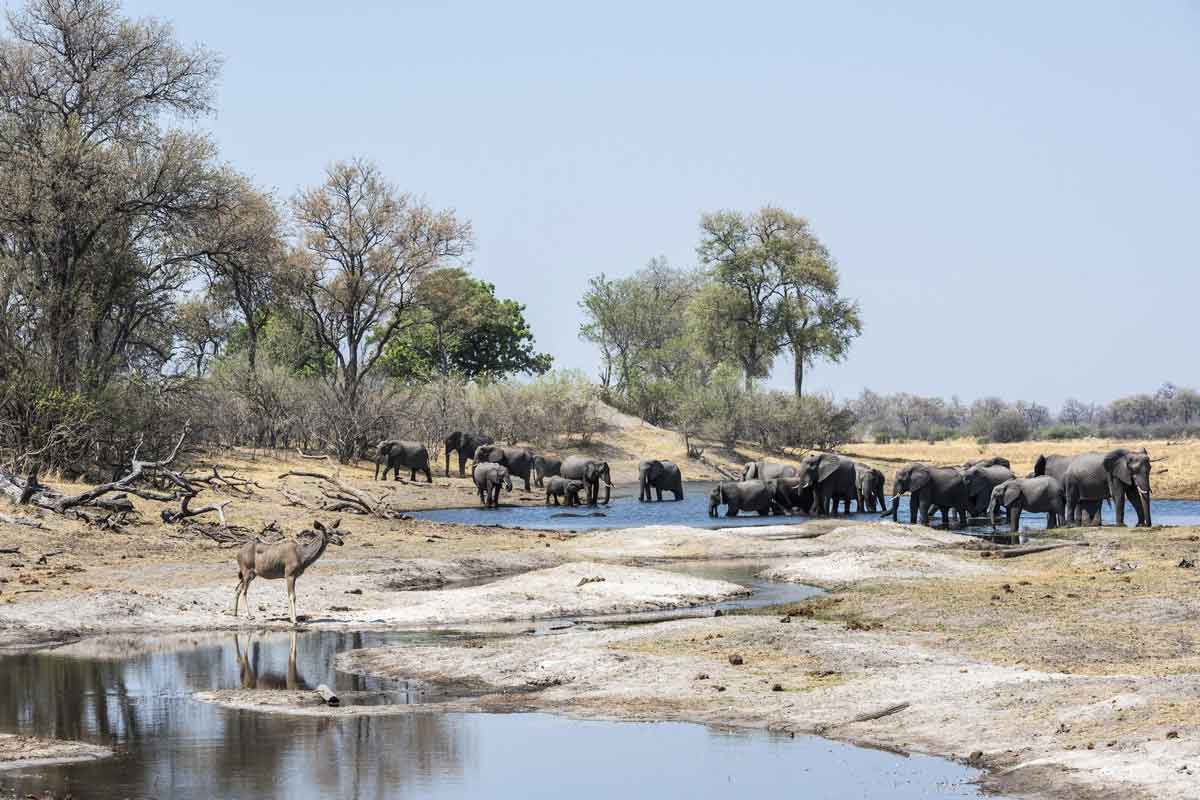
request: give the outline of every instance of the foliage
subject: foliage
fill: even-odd
[[[417,286],[410,322],[386,348],[383,359],[385,371],[393,377],[411,381],[458,375],[468,379],[497,379],[520,373],[535,375],[546,373],[552,364],[551,355],[535,352],[532,333],[524,317],[524,306],[516,301],[497,298],[492,284],[471,277],[462,269],[446,268],[431,272]]]

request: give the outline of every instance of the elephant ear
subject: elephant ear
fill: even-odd
[[[824,482],[834,474],[840,465],[840,460],[839,456],[832,454],[823,454],[818,463],[818,477],[819,481]]]
[[[1119,448],[1111,451],[1104,456],[1103,462],[1105,470],[1110,474],[1114,475],[1123,483],[1127,484],[1132,483],[1132,475],[1130,471],[1126,457],[1128,452],[1125,449]]]
[[[1004,484],[1003,502],[1005,506],[1009,506],[1019,499],[1021,492],[1021,486],[1015,482],[1011,481]]]
[[[929,483],[931,476],[928,467],[921,466],[913,469],[910,474],[910,481],[909,488],[910,492],[914,494],[921,490]]]
[[[1041,454],[1036,461],[1033,472],[1034,476],[1043,476],[1046,472],[1046,465],[1047,459],[1045,455]]]

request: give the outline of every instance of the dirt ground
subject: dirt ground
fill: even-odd
[[[404,627],[451,624],[511,634],[476,641],[354,652],[341,656],[342,668],[491,689],[443,708],[534,709],[617,719],[670,719],[795,731],[968,760],[989,769],[989,786],[1019,797],[1200,797],[1200,647],[1194,624],[1200,612],[1200,528],[1096,529],[1056,532],[1079,545],[1011,559],[984,558],[980,542],[953,533],[905,525],[818,520],[798,525],[716,530],[666,526],[577,534],[342,515],[347,544],[331,548],[298,583],[299,609],[310,625]],[[197,527],[163,524],[160,503],[135,499],[140,521],[109,531],[57,515],[7,507],[3,513],[38,521],[41,529],[0,522],[1,551],[0,578],[0,650],[29,649],[80,640],[75,648],[127,652],[144,632],[287,626],[283,582],[258,580],[250,592],[254,620],[227,616],[236,582],[235,551],[206,538]],[[374,482],[366,465],[343,467],[286,454],[232,452],[205,462],[259,484],[225,509],[230,523],[256,532],[273,521],[288,533],[336,516],[292,504],[281,488],[311,507],[321,501],[313,479],[279,476],[290,470],[323,471],[405,509],[471,505],[477,501],[468,479],[435,475],[434,483]],[[752,563],[767,577],[827,587],[829,594],[790,607],[639,625],[577,624],[549,636],[526,635],[515,621],[687,606],[735,596],[741,587],[664,568],[718,561]],[[617,489],[631,490],[640,454],[683,458],[678,436],[616,417],[612,432],[588,449],[612,458]],[[1040,449],[1036,444],[988,447],[959,442],[924,447],[848,445],[853,456],[885,466],[911,459],[955,463],[995,452],[1012,458],[1019,473]],[[1187,442],[1146,444],[1157,457],[1156,494],[1199,493],[1200,451]],[[297,699],[214,695],[208,700],[275,711],[322,712]],[[727,469],[754,453],[704,454]],[[688,479],[715,479],[719,471],[686,462]],[[1105,449],[1106,442],[1047,445],[1046,450]],[[516,491],[505,502],[542,503],[537,493]],[[6,747],[41,752],[0,739],[0,762]]]

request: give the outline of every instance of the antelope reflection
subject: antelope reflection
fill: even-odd
[[[252,634],[247,635],[245,653],[242,649],[239,635],[234,633],[235,653],[239,669],[239,675],[242,688],[260,690],[309,690],[313,688],[297,670],[297,634],[293,630],[290,634],[290,646],[286,676],[272,671],[261,672],[259,668],[259,645]]]

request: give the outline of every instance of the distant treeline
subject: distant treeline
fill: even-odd
[[[967,405],[955,397],[948,400],[905,393],[883,395],[866,389],[846,407],[855,418],[854,437],[882,442],[907,439],[935,441],[963,436],[994,442],[1011,442],[1029,439],[1067,439],[1094,436],[1117,438],[1176,438],[1200,435],[1200,392],[1167,382],[1153,393],[1141,393],[1117,399],[1106,405],[1068,399],[1056,413],[1036,402],[1022,401],[1010,402],[994,397],[981,398]]]

